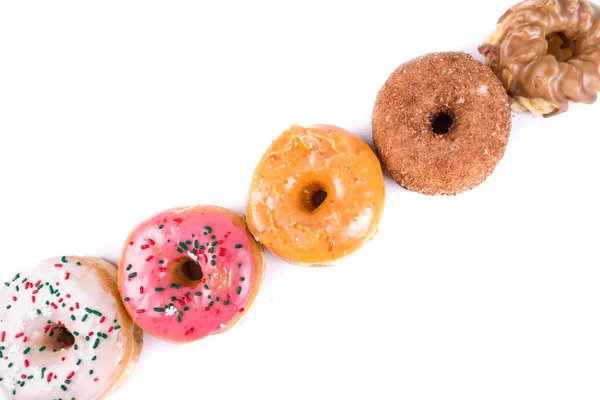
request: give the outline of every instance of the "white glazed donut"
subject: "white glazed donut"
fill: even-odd
[[[43,261],[37,266],[20,272],[3,284],[0,294],[0,398],[36,400],[60,399],[93,400],[103,398],[116,389],[129,374],[137,362],[142,346],[142,331],[134,324],[121,303],[116,280],[117,268],[111,264],[98,258],[60,257]]]

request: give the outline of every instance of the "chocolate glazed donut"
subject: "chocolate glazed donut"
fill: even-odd
[[[508,96],[501,83],[490,69],[466,54],[449,52],[429,54],[402,65],[392,74],[378,94],[372,118],[373,139],[383,167],[396,182],[406,189],[429,195],[454,195],[473,188],[485,180],[493,171],[504,154],[511,128],[511,116]]]

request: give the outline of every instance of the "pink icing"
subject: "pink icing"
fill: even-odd
[[[201,211],[190,208],[163,212],[144,222],[131,234],[125,246],[119,270],[120,287],[125,306],[137,325],[152,335],[174,342],[189,342],[203,338],[222,329],[243,311],[252,290],[254,279],[258,279],[255,269],[256,263],[249,236],[245,228],[237,224],[231,216],[214,210]],[[170,267],[184,257],[198,260],[204,277],[197,286],[178,286],[170,272]]]

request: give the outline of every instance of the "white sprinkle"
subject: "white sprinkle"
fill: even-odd
[[[66,272],[64,270],[60,270],[57,274],[55,279],[57,280],[64,281],[66,278]]]
[[[220,328],[222,329],[225,328],[225,324],[220,324]]]
[[[484,152],[485,155],[488,155],[489,153],[488,149],[485,149]]]
[[[198,257],[194,254],[189,251],[188,250],[187,254],[189,257],[195,261],[198,261]]]
[[[170,317],[174,315],[178,311],[177,308],[173,307],[174,306],[170,306],[166,309],[165,314],[165,316]]]
[[[45,307],[40,311],[42,311],[42,315],[46,317],[51,317],[52,315],[52,309],[49,307]]]
[[[31,308],[27,311],[26,316],[31,320],[33,320],[37,318],[39,314],[37,312],[35,308]]]
[[[25,328],[25,322],[21,320],[22,321],[17,322],[15,326],[16,330],[19,332],[23,331]]]
[[[481,95],[487,95],[488,93],[488,86],[484,85],[482,85],[477,89],[477,93]]]
[[[20,347],[19,343],[13,343],[9,348],[9,353],[16,353],[18,352]]]
[[[293,186],[296,181],[294,177],[290,177],[287,182],[284,186],[285,191],[287,191],[291,190]]]

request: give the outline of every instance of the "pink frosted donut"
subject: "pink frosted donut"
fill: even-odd
[[[173,209],[158,214],[142,223],[131,233],[124,246],[119,267],[119,287],[126,309],[137,324],[149,334],[170,342],[185,343],[204,338],[211,334],[223,332],[235,324],[250,307],[256,296],[264,275],[264,258],[262,249],[252,238],[242,217],[224,208],[209,206]]]

